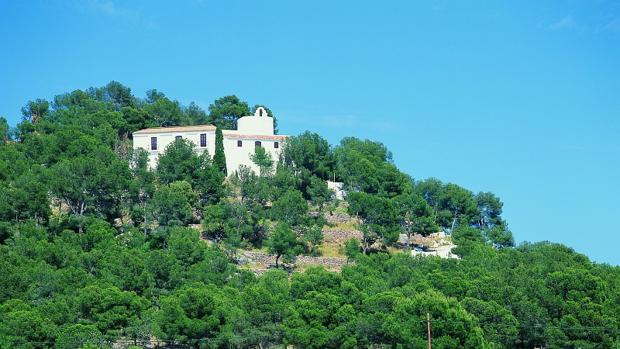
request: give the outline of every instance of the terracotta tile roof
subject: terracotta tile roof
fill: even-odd
[[[194,126],[183,126],[161,127],[149,128],[136,131],[132,134],[139,134],[137,135],[144,134],[161,133],[184,132],[210,131],[215,131],[216,127],[212,125],[196,125]]]
[[[289,137],[288,136],[282,135],[251,135],[247,134],[225,133],[224,131],[224,137],[230,139],[244,139],[267,140],[280,141],[285,140]]]

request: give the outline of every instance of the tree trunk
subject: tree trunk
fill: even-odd
[[[144,225],[143,230],[143,231],[146,237],[148,224],[147,219],[148,221],[147,214],[147,208],[146,201],[143,201],[144,220],[143,225]]]
[[[450,232],[452,233],[455,227],[458,215],[458,211],[455,210]]]

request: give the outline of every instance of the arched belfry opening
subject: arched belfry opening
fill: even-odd
[[[265,116],[265,117],[269,115],[268,114],[265,108],[261,107],[258,107],[255,112],[254,116],[262,117]]]

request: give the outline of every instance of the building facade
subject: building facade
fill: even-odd
[[[267,111],[260,106],[253,115],[241,117],[237,122],[237,130],[223,130],[224,148],[228,175],[233,174],[242,165],[248,166],[258,174],[258,167],[252,162],[251,157],[257,147],[262,147],[269,153],[274,161],[278,161],[282,147],[288,136],[274,134],[274,127],[273,118],[269,117]],[[197,152],[202,153],[206,151],[213,157],[215,150],[215,135],[216,127],[212,125],[195,125],[197,126],[173,127],[159,127],[140,130],[133,133],[133,149],[145,149],[149,154],[149,164],[152,169],[157,166],[158,156],[164,153],[167,146],[179,138],[187,139],[193,143]]]

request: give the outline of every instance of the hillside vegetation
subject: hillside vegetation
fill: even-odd
[[[395,168],[389,151],[382,143],[350,137],[333,146],[316,133],[306,132],[289,139],[277,164],[260,147],[251,159],[261,168],[258,174],[244,168],[228,177],[223,173],[221,148],[213,154],[197,154],[192,143],[177,139],[161,154],[157,170],[149,170],[146,151],[132,151],[131,132],[147,127],[212,123],[221,128],[235,128],[237,118],[251,113],[249,104],[232,95],[216,99],[205,112],[193,103],[186,107],[154,89],[144,99],[133,96],[128,88],[114,81],[103,87],[78,90],[55,97],[53,101],[29,101],[23,109],[23,120],[12,130],[3,118],[0,127],[0,348],[113,348],[137,347],[256,348],[426,348],[427,313],[431,318],[433,348],[620,348],[620,268],[596,263],[567,247],[549,242],[516,244],[502,215],[502,201],[491,192],[474,193],[457,185],[433,179],[416,180]],[[438,231],[450,232],[460,259],[410,256],[411,240],[402,236],[427,236]],[[345,259],[339,273],[295,261],[320,256]],[[273,260],[259,273],[246,266],[249,253],[271,254]],[[334,177],[345,184],[346,202],[337,201],[325,182]],[[354,232],[345,239],[325,238],[326,231]]]

